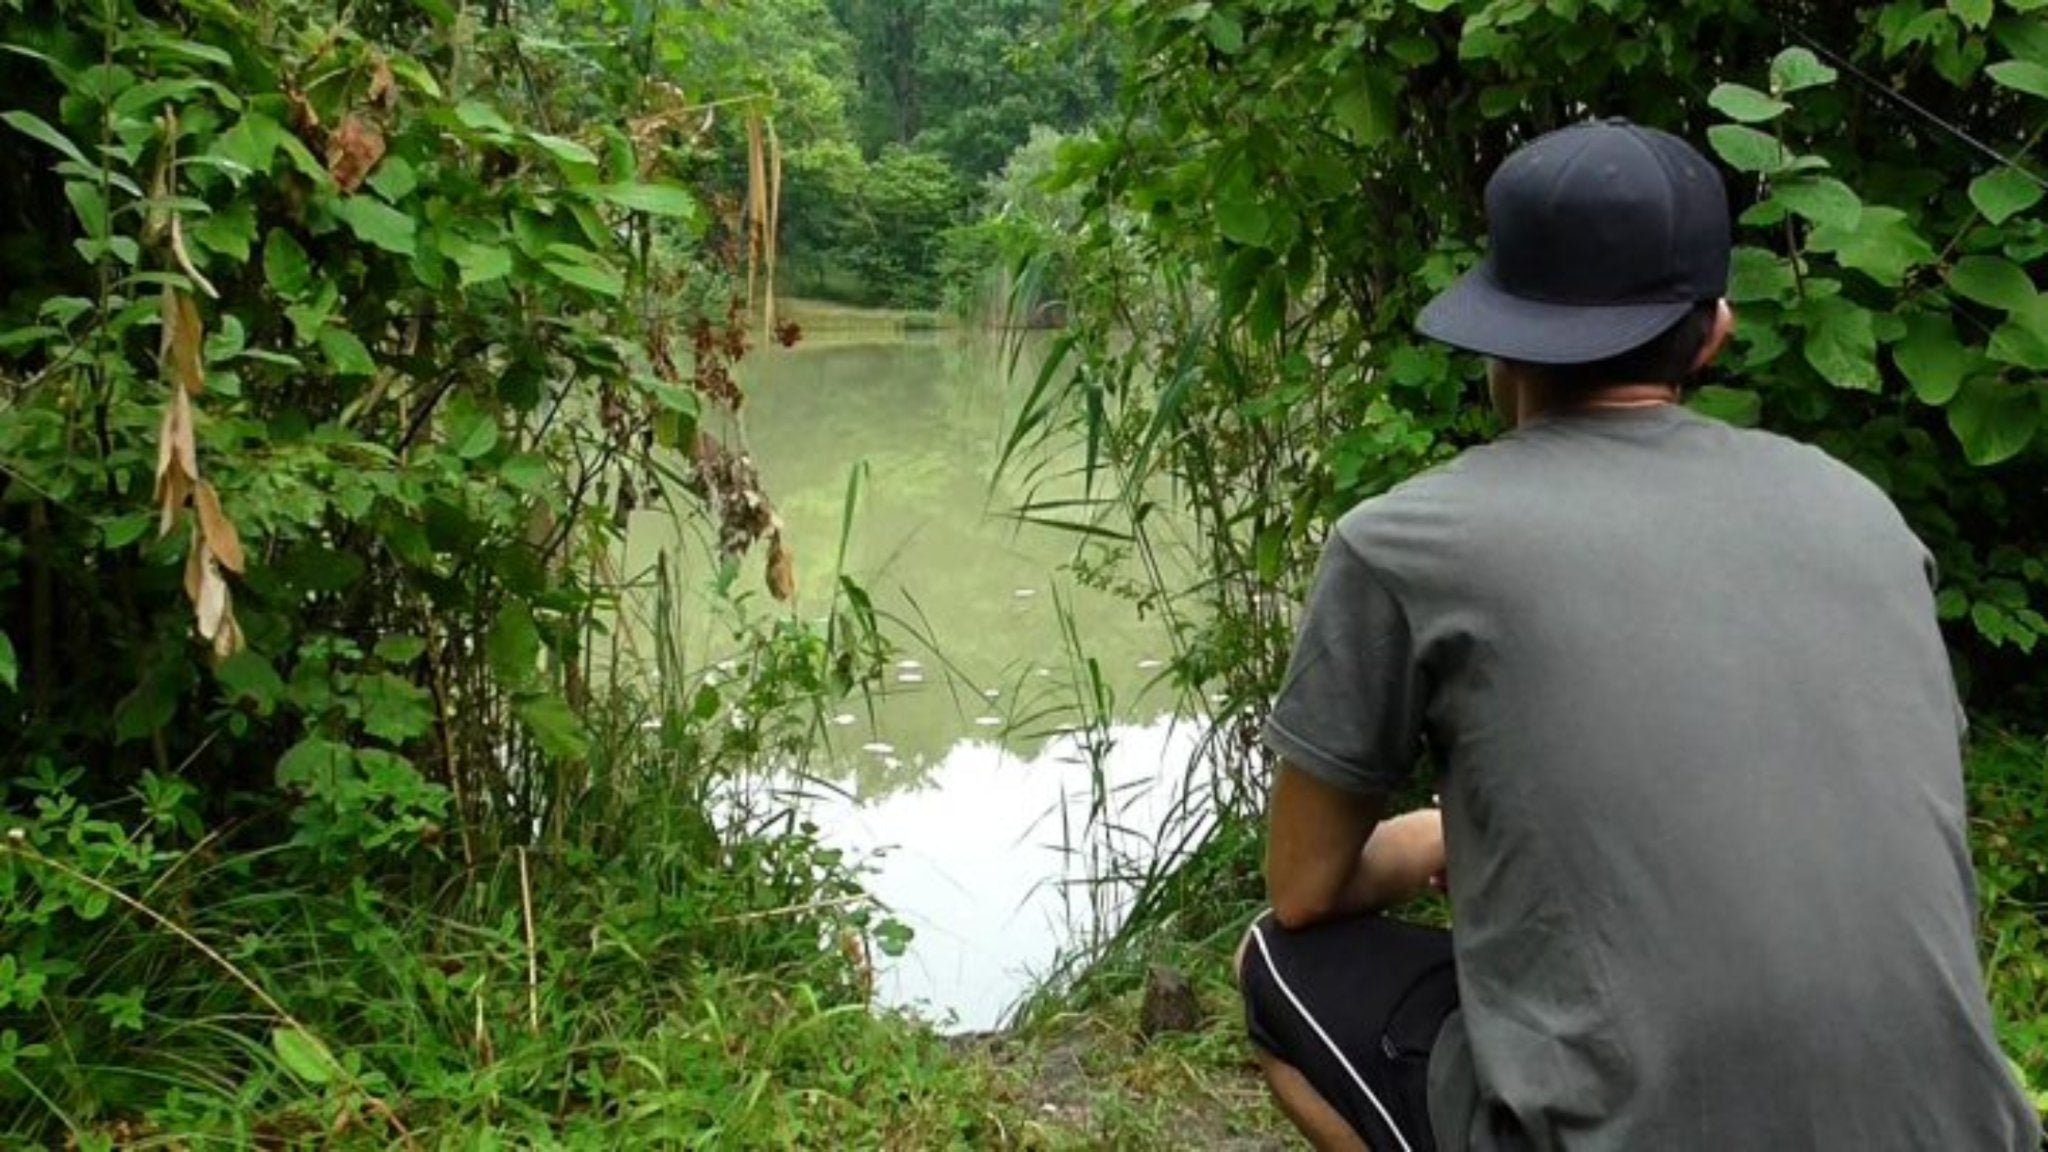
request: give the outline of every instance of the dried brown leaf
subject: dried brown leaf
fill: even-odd
[[[182,468],[188,481],[195,482],[199,479],[199,470],[196,459],[196,449],[193,416],[188,395],[183,389],[173,389],[171,403],[177,411],[173,449],[177,465]]]
[[[196,304],[190,296],[173,288],[165,287],[163,299],[163,316],[164,328],[163,351],[165,370],[170,379],[186,393],[197,395],[203,390],[204,380],[202,357],[203,332]]]
[[[368,102],[389,112],[395,105],[396,101],[396,90],[395,77],[388,63],[383,57],[379,56],[374,61],[367,93]]]
[[[198,513],[199,525],[207,546],[227,570],[240,574],[245,571],[246,557],[235,524],[225,515],[217,492],[209,482],[200,480],[194,490],[194,505]]]
[[[786,544],[780,532],[772,538],[767,570],[767,584],[772,596],[777,600],[786,603],[793,600],[796,590],[793,552]]]
[[[165,477],[171,468],[175,455],[174,447],[177,435],[178,408],[167,400],[160,420],[158,453],[155,474],[159,495],[162,489]]]
[[[247,645],[230,603],[224,611],[219,628],[212,642],[212,649],[216,659],[225,660],[243,649]]]
[[[327,143],[327,160],[330,173],[344,195],[355,193],[385,155],[387,146],[383,136],[375,125],[364,117],[350,113]]]
[[[201,636],[211,642],[219,635],[222,622],[229,610],[229,590],[216,559],[203,543],[195,550],[201,558],[201,568],[197,592],[194,602],[198,630]]]
[[[219,299],[219,291],[195,266],[185,245],[182,228],[182,217],[173,212],[170,218],[170,243],[172,254],[179,267],[201,292],[211,299]]]
[[[183,472],[174,468],[166,473],[159,481],[156,493],[156,499],[160,509],[160,522],[159,537],[167,536],[176,525],[179,514],[190,497],[192,482]]]
[[[196,525],[191,534],[186,561],[183,572],[183,587],[189,601],[196,605],[200,599],[205,556],[206,551],[200,531]]]

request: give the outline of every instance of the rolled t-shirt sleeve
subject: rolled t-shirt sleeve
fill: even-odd
[[[1264,731],[1265,744],[1289,763],[1335,787],[1356,793],[1382,795],[1406,785],[1417,762],[1422,708],[1410,624],[1399,603],[1352,546],[1334,531],[1323,551],[1288,669]]]

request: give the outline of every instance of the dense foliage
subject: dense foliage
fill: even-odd
[[[500,1130],[511,1140],[721,1137],[735,1145],[833,1144],[842,1125],[951,1133],[977,1116],[927,1104],[914,1078],[941,1075],[929,1040],[866,1018],[867,952],[902,940],[856,885],[856,867],[771,810],[755,816],[726,781],[743,768],[801,761],[815,708],[858,684],[880,654],[859,590],[819,583],[820,627],[751,606],[794,593],[796,561],[731,429],[742,401],[732,369],[758,340],[795,337],[771,321],[781,103],[760,92],[729,12],[572,3],[522,25],[509,8],[373,7],[343,19],[296,5],[59,3],[0,6],[10,88],[0,115],[0,397],[0,830],[0,1143],[305,1142],[322,1133],[377,1142]],[[646,504],[696,526],[726,565],[734,674],[704,678],[717,653],[683,650],[674,570],[617,571],[625,516]],[[834,1056],[858,1039],[901,1047],[883,1079],[856,1076]]]
[[[1878,5],[1749,0],[1392,0],[1207,0],[1086,5],[1096,18],[1122,20],[1135,58],[1120,126],[1067,146],[1065,180],[1087,197],[1085,235],[1059,253],[1080,270],[1072,286],[1077,327],[1017,425],[1014,452],[1043,435],[1084,437],[1100,467],[1105,521],[1153,552],[1172,536],[1155,503],[1169,493],[1196,518],[1198,587],[1153,590],[1200,597],[1205,613],[1181,613],[1179,675],[1191,689],[1220,693],[1241,723],[1214,745],[1224,843],[1255,849],[1241,830],[1264,792],[1251,734],[1288,649],[1289,613],[1334,516],[1489,432],[1475,359],[1454,357],[1412,334],[1418,307],[1478,256],[1483,180],[1519,141],[1589,115],[1622,115],[1699,140],[1730,170],[1741,216],[1733,298],[1743,320],[1737,345],[1694,403],[1719,417],[1812,439],[1870,476],[1893,496],[1941,561],[1940,609],[1979,725],[2037,728],[2048,679],[2033,656],[2048,628],[2048,521],[2040,501],[2048,450],[2041,433],[2048,354],[2048,223],[2033,145],[2048,122],[2048,24],[2039,0],[1894,0]],[[2048,859],[2024,832],[2044,797],[2040,749],[1981,754],[1973,768],[1988,852],[2025,851],[1988,891],[1993,932],[2039,946]],[[2008,1040],[2040,1084],[2048,1075],[2048,1032],[2036,961],[2006,946],[1993,951]],[[1256,873],[1242,853],[1161,884],[1188,910],[1217,905],[1215,878],[1245,886]]]

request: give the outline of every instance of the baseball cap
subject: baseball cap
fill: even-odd
[[[1727,194],[1721,175],[1698,151],[1674,135],[1616,118],[1575,125],[1543,135],[1511,154],[1490,178],[1485,195],[1490,250],[1480,264],[1423,308],[1417,328],[1429,338],[1492,357],[1542,364],[1576,364],[1600,361],[1635,349],[1669,330],[1697,304],[1722,298],[1728,287],[1732,234]]]

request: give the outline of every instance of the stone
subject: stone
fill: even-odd
[[[1140,1014],[1140,1033],[1148,1043],[1161,1035],[1194,1032],[1201,1028],[1205,1015],[1197,994],[1185,975],[1172,967],[1154,964],[1148,970]]]

